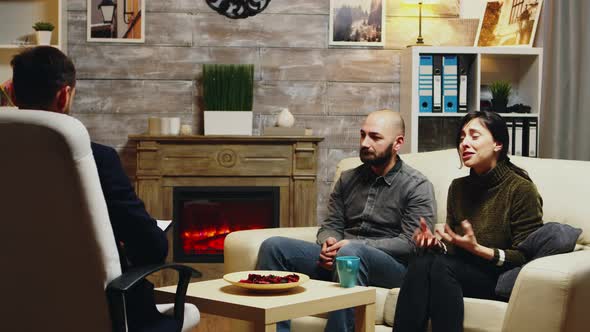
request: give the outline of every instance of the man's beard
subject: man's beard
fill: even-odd
[[[392,149],[393,151],[393,144],[392,142],[382,154],[377,154],[369,152],[369,148],[361,148],[359,155],[362,162],[368,165],[377,167],[382,166],[390,162],[393,156]]]

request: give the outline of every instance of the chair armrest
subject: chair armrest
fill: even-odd
[[[113,331],[126,331],[126,312],[125,308],[126,304],[125,297],[129,290],[136,286],[139,282],[155,272],[165,269],[173,269],[177,271],[179,275],[174,304],[174,318],[182,324],[184,319],[184,305],[187,288],[191,277],[202,277],[200,272],[188,266],[171,263],[132,268],[125,273],[111,281],[106,288],[107,299],[109,303],[109,308],[113,325]]]
[[[286,227],[282,228],[275,228],[252,230],[239,231],[228,234],[224,243],[224,269],[225,273],[240,271],[254,270],[256,265],[258,252],[260,245],[268,238],[275,236],[281,236],[315,242],[318,227]]]
[[[590,298],[590,250],[584,250],[565,254],[549,256],[534,260],[524,266],[518,277],[508,305],[502,331],[529,331],[544,332],[554,331],[569,332],[586,330],[590,324],[590,316],[587,312],[588,302]]]

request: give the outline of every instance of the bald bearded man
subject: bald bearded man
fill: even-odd
[[[405,274],[408,258],[416,252],[412,236],[422,216],[432,227],[435,219],[436,208],[433,185],[422,174],[403,162],[398,154],[404,142],[405,128],[404,122],[399,113],[388,110],[380,110],[369,114],[360,128],[360,158],[363,164],[353,169],[344,171],[336,183],[330,197],[328,217],[320,223],[316,243],[281,237],[270,238],[263,242],[259,252],[257,269],[292,271],[308,274],[312,279],[327,280],[337,280],[337,274],[334,268],[335,258],[341,256],[359,256],[361,261],[357,285],[391,288],[399,287]],[[354,309],[346,309],[330,313],[325,331],[354,331]],[[277,324],[278,331],[289,331],[291,325],[287,321]]]

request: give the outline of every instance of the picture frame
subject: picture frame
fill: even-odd
[[[329,45],[334,46],[370,46],[383,47],[385,44],[385,32],[386,0],[330,0],[329,39]]]
[[[513,47],[517,46],[532,47],[540,15],[543,0],[488,0],[483,9],[475,41],[474,46],[508,46]]]
[[[132,43],[145,43],[145,0],[87,0],[87,42]]]

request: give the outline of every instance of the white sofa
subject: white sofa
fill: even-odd
[[[590,329],[590,315],[587,310],[590,297],[590,194],[590,162],[518,157],[511,157],[513,163],[527,170],[538,188],[544,203],[544,222],[554,221],[568,224],[583,229],[574,252],[546,257],[532,261],[524,267],[518,278],[509,302],[465,298],[465,331],[533,331],[537,332],[562,331],[585,331]],[[224,268],[226,273],[254,269],[260,244],[268,237],[278,235],[313,241],[318,227],[280,228],[233,232],[226,237],[224,251],[225,263]],[[437,204],[437,228],[445,224],[447,191],[452,179],[466,175],[467,169],[459,169],[460,163],[455,149],[441,151],[401,155],[403,160],[426,175],[434,185]],[[398,289],[377,288],[376,331],[391,331]],[[292,331],[322,331],[326,320],[316,317],[306,317],[292,321]],[[344,170],[361,164],[357,157],[341,160],[337,168],[335,178]]]

